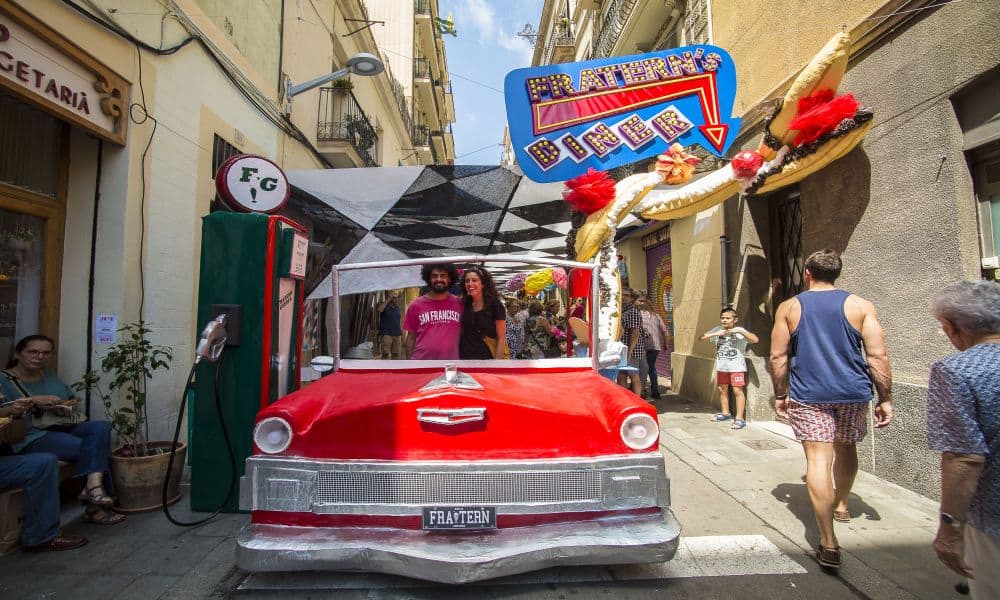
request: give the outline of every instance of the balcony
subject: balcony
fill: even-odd
[[[330,87],[320,89],[320,103],[317,127],[317,141],[320,152],[336,167],[371,167],[378,166],[378,135],[368,116],[363,111],[349,88]]]
[[[426,124],[419,123],[413,126],[411,133],[411,137],[413,144],[413,149],[420,164],[434,164],[435,162],[431,141],[430,129]]]
[[[432,147],[434,153],[438,160],[443,163],[452,164],[449,160],[453,160],[455,156],[454,140],[451,125],[447,123],[441,130],[433,131],[431,135]]]
[[[559,33],[553,37],[550,41],[548,49],[548,61],[542,64],[555,64],[567,62],[571,62],[575,59],[576,49],[574,35],[567,33]]]
[[[439,129],[441,125],[440,118],[440,113],[435,95],[435,87],[430,70],[430,62],[426,59],[418,56],[414,61],[414,73],[413,78],[414,86],[415,114],[422,114],[426,116],[425,122],[432,130]]]
[[[593,51],[593,58],[600,58],[637,53],[640,48],[656,47],[664,41],[661,36],[669,32],[679,15],[683,4],[678,0],[664,0],[660,2],[640,2],[636,0],[611,0],[608,4],[601,21]]]
[[[443,87],[444,89],[444,119],[450,123],[456,122],[454,99],[450,82],[446,82]]]
[[[435,16],[431,0],[416,0],[415,5],[415,45],[416,54],[424,56],[432,60],[436,60],[436,39],[440,38],[438,27],[434,20]]]

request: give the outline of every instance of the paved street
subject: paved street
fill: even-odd
[[[742,432],[709,421],[711,410],[671,395],[658,402],[672,484],[674,510],[685,529],[677,558],[663,565],[563,568],[545,570],[471,586],[453,587],[396,577],[360,574],[293,574],[249,576],[234,567],[234,534],[245,521],[246,515],[223,515],[201,528],[181,529],[170,524],[161,513],[134,515],[124,524],[105,528],[73,521],[66,530],[88,536],[91,544],[78,551],[43,555],[13,554],[0,558],[0,598],[321,598],[577,598],[733,598],[962,598],[952,589],[958,578],[940,565],[929,546],[936,524],[936,503],[862,472],[849,505],[855,520],[837,528],[844,550],[844,565],[839,576],[825,575],[807,553],[817,537],[802,476],[805,463],[799,446],[778,423],[752,423]],[[173,511],[179,519],[193,518],[181,502]]]

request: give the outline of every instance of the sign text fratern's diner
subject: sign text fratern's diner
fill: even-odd
[[[740,119],[731,117],[736,88],[735,68],[729,54],[717,46],[697,45],[645,54],[513,70],[505,78],[505,94],[510,137],[520,166],[527,177],[540,182],[565,181],[590,169],[606,170],[663,153],[674,141],[684,145],[698,144],[717,156],[723,156],[740,129]]]

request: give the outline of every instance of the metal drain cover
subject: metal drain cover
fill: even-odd
[[[740,442],[752,449],[760,451],[767,450],[785,449],[785,446],[773,440],[745,440]]]

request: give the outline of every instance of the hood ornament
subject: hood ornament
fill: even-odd
[[[465,373],[458,371],[457,367],[453,362],[445,365],[445,373],[434,378],[420,389],[421,392],[442,389],[453,388],[473,390],[484,390],[483,386],[471,376]]]
[[[417,417],[418,421],[428,423],[444,425],[455,425],[485,420],[486,408],[482,407],[477,407],[473,408],[442,409],[436,408],[417,408]]]

